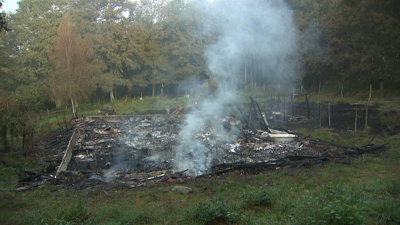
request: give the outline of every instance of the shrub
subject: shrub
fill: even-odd
[[[350,197],[344,195],[344,191],[337,186],[323,186],[319,193],[314,191],[306,191],[306,193],[303,197],[303,201],[299,203],[295,211],[294,215],[291,216],[293,220],[297,224],[364,224],[364,217],[362,209],[362,202],[358,200],[355,200]]]
[[[194,217],[196,221],[206,224],[217,223],[225,223],[229,224],[237,222],[239,218],[239,216],[236,212],[232,212],[232,208],[230,206],[227,201],[222,201],[214,199],[212,202],[208,203],[203,202],[203,203],[196,204],[194,207]]]
[[[274,197],[273,189],[270,188],[266,185],[262,186],[260,186],[257,190],[250,192],[245,193],[240,197],[244,198],[244,202],[245,202],[250,206],[264,206],[271,205],[273,202],[273,195]]]

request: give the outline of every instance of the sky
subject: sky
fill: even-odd
[[[16,3],[20,0],[4,0],[3,5],[0,11],[11,12],[9,11],[14,12],[15,12],[18,7],[18,3]]]

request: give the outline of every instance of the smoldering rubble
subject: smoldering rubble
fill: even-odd
[[[293,139],[284,138],[286,142],[277,142],[275,134],[280,134],[271,128],[272,133],[266,130],[258,130],[250,129],[247,122],[231,116],[214,117],[198,129],[192,137],[192,141],[182,145],[179,134],[186,121],[187,115],[137,115],[135,116],[109,116],[87,117],[85,122],[76,124],[75,130],[77,137],[73,145],[71,159],[65,171],[59,171],[55,180],[55,170],[61,161],[61,156],[66,154],[65,142],[62,148],[57,147],[52,151],[53,161],[52,166],[48,166],[42,171],[27,171],[14,167],[21,179],[17,190],[22,191],[32,189],[44,184],[54,183],[58,185],[53,191],[63,188],[84,189],[98,187],[116,187],[131,188],[145,186],[160,183],[184,182],[188,179],[198,178],[206,176],[224,176],[234,170],[249,173],[263,173],[267,170],[276,170],[286,168],[293,168],[286,173],[291,173],[298,168],[324,162],[349,163],[353,157],[367,153],[379,154],[380,151],[385,150],[385,145],[377,145],[369,144],[363,148],[359,148],[303,137],[297,137],[293,134],[287,135]],[[193,168],[176,167],[178,160],[190,160],[190,164],[184,162],[179,165],[193,165]],[[176,151],[180,146],[184,146],[183,159],[178,157]],[[71,136],[69,131],[67,134],[56,138],[61,141]],[[202,146],[200,158],[196,151],[198,146]],[[46,146],[55,141],[40,141]]]
[[[228,116],[220,118],[214,118],[202,126],[193,134],[190,142],[181,145],[179,138],[179,133],[185,121],[186,115],[153,115],[149,116],[133,116],[117,122],[111,122],[103,118],[90,117],[89,121],[79,126],[79,137],[76,144],[77,148],[66,170],[77,171],[91,170],[96,171],[105,169],[115,172],[150,172],[164,170],[185,169],[192,170],[196,167],[203,167],[197,171],[197,176],[211,167],[211,165],[239,162],[264,162],[278,159],[287,154],[300,154],[306,150],[302,144],[297,142],[275,143],[270,141],[266,132],[255,135],[252,131],[241,128],[243,125],[240,120]],[[193,168],[175,167],[181,164],[185,165],[187,161],[194,161]],[[180,144],[184,150],[177,156],[176,151]],[[222,132],[215,124],[219,124],[224,127],[226,132]],[[201,156],[197,151],[202,145]],[[105,176],[112,176],[109,171]],[[183,162],[177,162],[178,158]]]

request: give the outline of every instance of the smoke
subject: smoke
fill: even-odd
[[[132,155],[125,151],[116,151],[115,157],[110,164],[111,164],[108,170],[104,172],[103,177],[105,182],[112,182],[115,180],[117,173],[124,172],[126,172],[135,168],[135,163],[134,165],[135,157]]]
[[[207,98],[187,116],[186,121],[180,132],[180,143],[176,151],[174,163],[176,169],[188,169],[190,175],[199,175],[209,168],[216,153],[202,143],[200,136],[202,132],[210,132],[216,135],[227,135],[227,142],[235,140],[235,135],[239,132],[234,129],[228,132],[216,119],[226,116],[226,104],[238,101],[237,89],[239,82],[243,82],[244,68],[246,61],[260,64],[265,75],[280,82],[290,81],[295,71],[287,60],[290,55],[297,51],[296,39],[297,35],[290,8],[286,4],[283,0],[272,0],[268,1],[254,0],[215,0],[211,2],[203,2],[203,8],[205,16],[204,32],[209,33],[213,26],[210,21],[223,30],[217,41],[205,49],[206,61],[211,77],[219,82],[215,94]]]
[[[282,81],[289,80],[294,72],[291,65],[286,60],[291,54],[297,52],[297,29],[293,22],[292,12],[283,0],[272,0],[268,1],[254,0],[245,1],[235,0],[228,1],[224,0],[219,0],[207,5],[206,9],[206,14],[211,18],[220,22],[224,30],[217,42],[209,46],[206,50],[207,64],[212,76],[224,79],[233,79],[235,76],[237,82],[238,75],[244,74],[243,68],[245,60],[249,63],[256,61],[266,72],[262,75],[272,77],[277,81]]]

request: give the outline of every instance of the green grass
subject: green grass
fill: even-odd
[[[119,103],[115,103],[116,110],[115,110],[117,114],[125,115],[126,114],[144,114],[152,112],[157,112],[162,111],[166,112],[166,108],[169,108],[171,113],[176,109],[182,107],[190,108],[195,106],[195,102],[198,102],[202,100],[202,98],[190,97],[166,98],[168,97],[156,96],[158,97],[146,97],[142,100],[136,99],[126,100]]]

